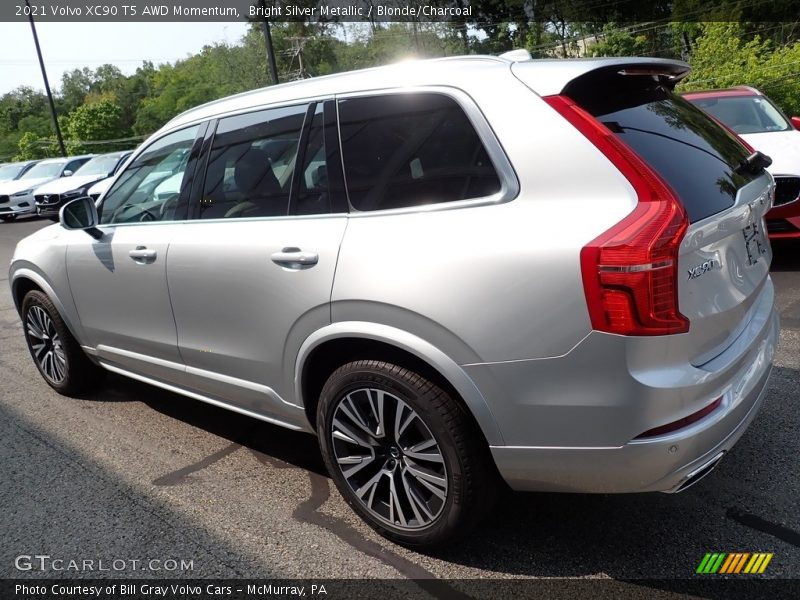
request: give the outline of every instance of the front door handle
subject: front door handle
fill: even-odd
[[[271,260],[275,263],[285,268],[297,270],[314,266],[318,263],[319,257],[317,253],[301,251],[299,248],[292,247],[288,247],[279,252],[276,252],[271,255]]]
[[[143,246],[138,246],[133,250],[129,251],[129,256],[136,262],[141,264],[150,263],[156,260],[157,254],[157,250],[150,250]]]

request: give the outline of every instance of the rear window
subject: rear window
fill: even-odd
[[[744,146],[732,135],[691,103],[676,95],[650,77],[614,75],[610,77],[606,74],[591,80],[584,78],[565,92],[586,110],[605,125],[647,162],[676,192],[684,205],[691,222],[696,222],[731,207],[740,188],[757,176],[737,173],[733,170],[749,154]]]

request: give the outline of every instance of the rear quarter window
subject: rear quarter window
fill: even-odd
[[[352,207],[360,212],[420,206],[489,196],[502,190],[500,179],[477,132],[458,103],[447,95],[431,93],[406,93],[339,100],[341,139],[347,189]]]

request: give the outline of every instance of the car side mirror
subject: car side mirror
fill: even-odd
[[[73,171],[69,170],[65,170],[62,175],[62,177],[68,177],[73,175]]]
[[[90,196],[85,196],[67,203],[59,210],[59,221],[62,227],[68,230],[82,230],[96,239],[101,239],[104,233],[96,227],[99,223],[99,219],[94,200]]]
[[[796,129],[800,130],[800,117],[796,116],[792,116],[790,120],[795,129]]]

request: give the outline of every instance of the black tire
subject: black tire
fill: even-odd
[[[88,391],[101,383],[105,374],[105,370],[91,362],[69,330],[49,297],[39,290],[32,290],[24,297],[22,305],[22,320],[26,342],[34,362],[44,380],[54,389],[61,394],[70,396]],[[45,339],[39,338],[37,333],[45,333]],[[48,352],[52,355],[49,359],[45,358]]]
[[[0,215],[0,220],[4,221],[5,222],[11,222],[17,219],[17,215]]]
[[[337,487],[352,509],[381,535],[397,543],[416,548],[438,546],[471,530],[488,511],[501,485],[485,440],[463,406],[434,383],[408,369],[381,361],[362,360],[343,365],[332,374],[323,387],[317,411],[317,428],[324,461]],[[371,435],[369,456],[364,455],[364,466],[353,475],[348,467],[339,466],[341,460],[347,465],[359,464],[357,458],[343,455],[353,452],[363,454],[365,437],[357,444],[344,441],[341,435],[344,420],[351,433],[353,420],[349,420],[342,406],[351,413],[358,412],[368,429],[380,432],[376,412],[369,413],[369,408],[380,403],[386,406],[385,430],[382,436]],[[418,476],[420,465],[446,483],[445,498],[429,493]],[[426,445],[438,462],[419,460],[422,451],[416,450],[414,459],[408,453]],[[410,423],[396,435],[397,427],[389,428],[399,410],[402,422],[407,417]],[[407,440],[426,439],[429,434],[435,443],[431,451],[430,439],[406,447]],[[356,488],[372,502],[371,507],[355,493]],[[381,463],[388,473],[373,475]],[[360,429],[358,435],[366,435],[366,429]],[[349,470],[349,482],[342,469]],[[393,411],[389,406],[399,399]],[[385,493],[388,503],[379,499]]]

